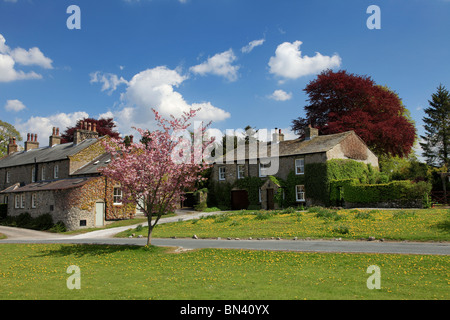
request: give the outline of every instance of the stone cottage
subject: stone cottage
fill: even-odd
[[[74,132],[74,142],[61,144],[61,139],[58,128],[54,128],[47,147],[39,147],[36,134],[28,134],[23,151],[19,151],[15,139],[9,141],[7,155],[0,160],[0,203],[6,203],[8,216],[16,216],[27,211],[33,218],[43,214],[50,213],[55,223],[61,221],[70,230],[82,228],[103,226],[107,220],[125,219],[133,217],[136,208],[122,204],[122,194],[120,185],[101,175],[98,169],[110,163],[110,156],[105,150],[101,142],[108,137],[99,138],[95,124],[85,123]]]
[[[288,180],[290,176],[297,178],[298,184],[290,186],[291,190],[284,190],[279,196],[284,197],[285,191],[295,195],[295,205],[324,205],[323,201],[312,196],[308,189],[308,180],[310,186],[314,184],[312,176],[319,172],[308,172],[308,168],[320,168],[314,170],[323,170],[321,166],[312,166],[312,164],[325,164],[329,161],[335,159],[352,160],[378,168],[378,158],[367,146],[359,136],[353,131],[327,135],[320,135],[317,128],[307,127],[304,139],[300,138],[292,140],[284,140],[284,134],[276,128],[271,141],[267,146],[267,151],[263,155],[258,148],[245,147],[245,156],[238,154],[237,149],[233,150],[234,156],[234,161],[229,162],[230,156],[226,155],[219,161],[214,164],[211,177],[214,183],[227,183],[233,187],[231,191],[231,209],[240,209],[247,208],[249,204],[249,197],[248,190],[236,186],[237,180],[249,177],[259,177],[263,183],[259,190],[259,204],[262,209],[276,209],[278,205],[276,199],[279,189],[283,187],[279,180]],[[269,173],[270,166],[276,162],[275,172]],[[276,145],[276,154],[271,149],[275,150]],[[321,192],[327,192],[325,188]]]

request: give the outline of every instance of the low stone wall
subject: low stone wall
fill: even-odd
[[[345,202],[344,206],[345,206],[346,209],[355,208],[419,208],[423,208],[423,200],[391,200],[391,201],[371,203],[357,203]]]

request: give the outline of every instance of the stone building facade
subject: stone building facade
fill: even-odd
[[[74,142],[61,144],[59,129],[53,127],[53,134],[49,138],[49,145],[40,148],[35,134],[27,134],[24,151],[18,151],[18,147],[14,139],[10,140],[8,147],[8,155],[0,160],[0,203],[7,203],[7,215],[14,216],[27,212],[33,217],[48,213],[52,215],[54,223],[63,222],[69,230],[83,228],[103,226],[108,220],[127,219],[135,215],[135,207],[123,204],[120,184],[111,181],[99,173],[98,169],[108,164],[110,160],[109,154],[106,153],[102,141],[108,137],[99,138],[95,126],[87,125],[76,130]]]
[[[368,164],[375,168],[379,166],[377,157],[353,131],[321,136],[316,128],[307,128],[305,139],[285,140],[281,130],[273,134],[273,138],[267,147],[267,151],[263,156],[257,151],[251,151],[247,145],[245,156],[238,156],[235,149],[234,162],[230,162],[225,156],[214,164],[211,177],[214,182],[224,182],[232,185],[239,179],[246,177],[258,177],[265,181],[259,191],[259,201],[262,209],[274,209],[278,207],[274,197],[280,187],[275,180],[268,179],[269,175],[286,180],[291,171],[300,176],[309,174],[304,170],[308,164],[319,163],[325,163],[330,160],[337,159],[349,159]],[[297,205],[310,205],[315,201],[307,197],[307,192],[304,185],[298,185],[293,192],[295,192]],[[269,161],[275,143],[278,150],[274,159],[268,166],[275,165],[275,172],[268,174],[264,164]],[[231,197],[239,188],[234,187]]]

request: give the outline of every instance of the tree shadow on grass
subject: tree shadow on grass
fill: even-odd
[[[48,256],[59,257],[73,256],[77,257],[90,256],[98,256],[112,254],[120,252],[137,252],[156,253],[161,251],[161,248],[153,246],[146,247],[134,245],[110,245],[88,244],[62,244],[55,247],[43,250],[37,257],[44,257]]]
[[[442,232],[446,233],[450,233],[450,220],[444,220],[446,221],[442,221],[434,225],[434,227],[438,229]]]

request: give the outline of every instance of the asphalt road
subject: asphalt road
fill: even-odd
[[[152,245],[178,247],[185,249],[216,248],[231,249],[266,250],[317,252],[375,253],[400,254],[417,254],[450,255],[450,242],[419,242],[369,241],[305,240],[249,240],[201,239],[169,239],[153,238]],[[56,243],[79,244],[137,245],[143,246],[147,244],[145,238],[113,238],[115,234],[137,226],[133,226],[105,229],[73,236],[61,235],[25,229],[6,227],[0,226],[0,233],[7,235],[7,239],[0,240],[0,244],[5,243]],[[203,215],[219,214],[217,213],[194,213],[169,218],[161,219],[159,223],[166,223],[181,220],[195,219]]]
[[[450,243],[410,242],[399,242],[355,241],[317,240],[228,240],[206,239],[169,239],[153,238],[152,244],[158,246],[180,247],[184,249],[216,248],[229,249],[264,250],[290,251],[313,252],[335,252],[358,253],[376,253],[401,254],[450,255]],[[79,239],[67,238],[37,239],[10,239],[0,240],[0,244],[5,243],[56,243],[79,244],[97,244],[120,245],[137,245],[142,246],[146,245],[146,238],[87,238]]]

